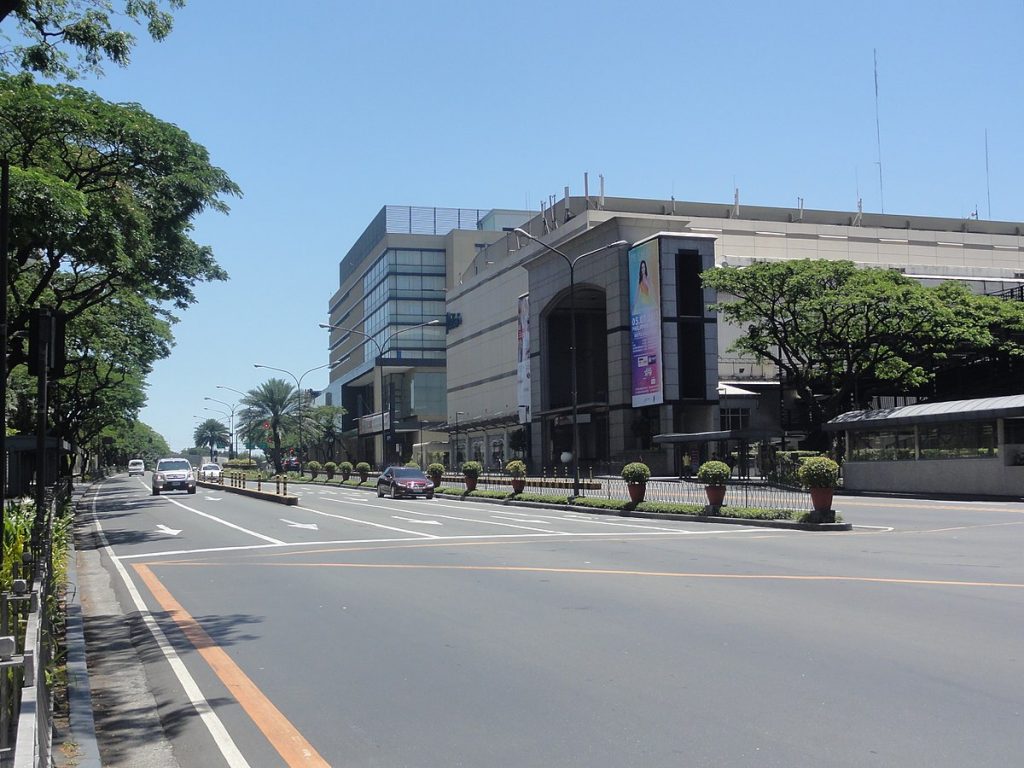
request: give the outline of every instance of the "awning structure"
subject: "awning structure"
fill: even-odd
[[[728,440],[754,442],[779,437],[779,433],[768,430],[758,429],[737,429],[733,430],[727,430],[693,433],[667,433],[653,436],[653,442],[659,444],[703,443]]]
[[[998,418],[1024,417],[1024,394],[1011,396],[917,404],[884,409],[850,411],[839,415],[822,426],[824,431],[833,432],[851,429],[880,429],[921,424],[944,423],[959,421],[980,421]]]
[[[717,391],[720,396],[735,397],[758,397],[759,393],[732,385],[725,383],[718,383]]]

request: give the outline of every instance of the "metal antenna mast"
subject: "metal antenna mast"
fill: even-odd
[[[878,158],[877,162],[879,173],[880,200],[881,208],[881,212],[884,213],[884,198],[883,175],[880,135],[879,102],[878,70],[877,63],[877,49],[873,49],[874,57],[874,81],[875,95],[876,117],[876,137]]]

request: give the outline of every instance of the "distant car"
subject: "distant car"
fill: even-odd
[[[139,459],[133,459],[128,462],[128,476],[139,475],[144,475],[145,471],[145,464],[143,460]]]
[[[194,472],[189,460],[181,458],[163,458],[158,461],[152,476],[152,495],[159,495],[162,491],[171,490],[184,490],[191,494],[196,493],[196,480]]]
[[[415,468],[391,466],[384,470],[379,477],[377,483],[377,494],[379,498],[387,494],[394,498],[405,496],[415,497],[421,496],[432,500],[434,493],[434,483],[420,470]]]
[[[221,467],[216,463],[208,463],[201,465],[201,466],[198,472],[198,479],[206,481],[219,481],[221,474]]]

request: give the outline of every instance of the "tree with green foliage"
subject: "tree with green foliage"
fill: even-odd
[[[37,84],[28,76],[0,75],[0,153],[11,160],[11,199],[10,334],[26,329],[30,310],[43,304],[65,313],[70,321],[98,304],[133,295],[146,302],[154,316],[169,318],[166,307],[183,309],[195,301],[194,287],[201,282],[227,279],[208,247],[197,244],[190,237],[193,219],[207,208],[227,212],[222,198],[239,192],[224,172],[210,164],[207,151],[175,126],[157,119],[135,104],[113,104],[78,88]],[[21,349],[13,346],[11,364],[20,362]]]
[[[228,427],[218,420],[212,418],[204,421],[195,428],[193,438],[197,446],[204,446],[209,448],[209,454],[212,458],[214,449],[219,447],[226,448],[230,442],[230,431]]]
[[[861,407],[877,395],[913,392],[932,381],[939,367],[954,359],[994,353],[1019,356],[1024,352],[1024,304],[974,294],[961,284],[947,283],[933,289],[892,269],[861,268],[849,261],[791,260],[753,264],[743,268],[721,267],[702,273],[704,284],[718,291],[721,299],[714,307],[727,321],[747,331],[730,347],[733,351],[775,364],[799,396],[815,426],[852,407]]]
[[[276,473],[283,473],[282,454],[282,436],[285,431],[294,427],[301,405],[300,395],[294,386],[282,379],[272,378],[247,393],[240,402],[243,407],[239,417],[243,430],[251,434],[260,432],[263,423],[269,424],[270,444],[268,448]]]
[[[114,19],[118,17],[140,24],[144,23],[151,38],[161,42],[170,32],[174,21],[170,11],[182,8],[186,0],[123,0],[115,6],[110,0],[0,0],[0,27],[16,42],[12,48],[0,51],[0,69],[18,68],[54,78],[74,79],[86,72],[102,73],[102,62],[107,59],[119,66],[126,66],[136,39],[132,33],[115,27]]]

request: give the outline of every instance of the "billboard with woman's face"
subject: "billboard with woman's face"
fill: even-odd
[[[664,403],[664,393],[662,377],[662,341],[661,316],[659,240],[655,239],[634,247],[629,252],[630,306],[631,333],[632,405],[638,407]]]

